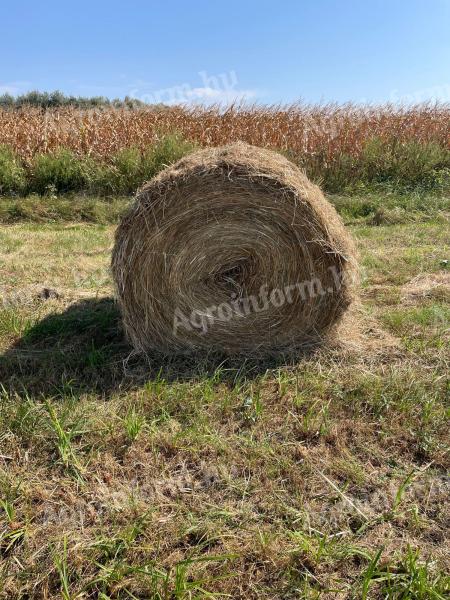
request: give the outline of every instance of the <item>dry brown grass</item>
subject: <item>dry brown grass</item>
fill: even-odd
[[[218,108],[172,108],[160,111],[148,109],[133,110],[117,109],[83,111],[71,108],[44,111],[32,108],[13,111],[0,110],[0,140],[11,147],[27,162],[37,153],[48,152],[62,146],[71,149],[80,155],[86,154],[107,159],[125,147],[135,146],[142,149],[152,144],[164,133],[177,131],[185,137],[204,146],[222,145],[241,140],[254,145],[288,151],[335,162],[342,154],[358,157],[368,139],[376,137],[381,140],[399,143],[413,141],[422,144],[433,142],[448,148],[450,136],[450,108],[448,104],[425,104],[412,107],[339,105],[295,105],[282,107],[233,106],[225,110]]]
[[[447,598],[449,495],[448,476],[448,332],[448,296],[434,295],[434,282],[444,282],[446,269],[440,260],[448,255],[448,222],[441,218],[397,225],[351,225],[365,273],[361,311],[367,315],[360,347],[345,352],[323,348],[297,362],[279,365],[241,361],[212,365],[154,355],[150,362],[126,358],[132,350],[123,339],[108,269],[114,227],[84,224],[17,224],[0,229],[0,286],[8,302],[0,311],[0,446],[0,598],[7,600],[124,600],[131,598],[162,600],[223,597],[268,600],[303,598],[307,600],[418,600]],[[37,292],[44,286],[56,288],[62,297],[43,300]],[[395,337],[397,346],[380,342],[380,330]],[[406,295],[418,279],[426,293]]]

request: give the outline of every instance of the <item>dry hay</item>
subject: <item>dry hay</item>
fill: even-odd
[[[340,319],[353,299],[356,268],[354,245],[338,215],[322,194],[295,165],[279,154],[242,143],[198,151],[167,168],[138,192],[135,202],[124,217],[116,233],[112,267],[125,329],[136,350],[147,352],[153,350],[174,353],[208,350],[250,354],[256,356],[294,350],[319,342]]]
[[[450,273],[441,272],[443,273],[420,274],[411,280],[402,287],[402,301],[407,304],[413,304],[423,299],[432,298],[450,301]]]

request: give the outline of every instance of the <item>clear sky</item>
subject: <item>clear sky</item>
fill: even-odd
[[[305,102],[349,101],[362,102],[450,100],[450,0],[214,0],[58,1],[17,0],[2,3],[0,27],[0,92],[20,93],[34,89],[45,91],[60,90],[67,94],[121,97],[128,95],[150,101],[175,102],[198,102],[225,101],[238,98],[261,103],[288,103],[302,98]]]

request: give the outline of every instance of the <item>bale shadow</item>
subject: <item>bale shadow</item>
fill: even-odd
[[[56,397],[68,394],[95,393],[106,398],[120,391],[130,391],[156,379],[163,379],[169,382],[214,378],[214,382],[234,385],[239,381],[255,378],[270,369],[291,364],[293,367],[303,355],[285,356],[264,360],[247,358],[243,356],[230,357],[219,353],[173,356],[159,354],[137,355],[126,340],[121,324],[120,312],[113,298],[83,300],[71,305],[63,312],[50,314],[26,331],[22,337],[0,357],[0,381],[9,393],[26,393],[31,397],[51,396]]]
[[[130,351],[120,327],[119,313],[112,298],[84,300],[71,305],[61,313],[52,313],[28,329],[22,337],[0,357],[0,380],[8,391],[36,395],[56,396],[66,393],[70,390],[103,392],[107,394],[118,388],[123,377],[122,360]]]

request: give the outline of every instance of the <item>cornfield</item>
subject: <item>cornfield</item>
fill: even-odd
[[[408,107],[398,107],[393,105],[375,106],[339,105],[295,105],[284,107],[256,107],[232,106],[225,110],[218,107],[169,108],[158,111],[150,108],[131,110],[124,109],[88,110],[84,111],[74,108],[64,108],[49,110],[30,108],[15,110],[0,110],[0,143],[10,146],[25,163],[30,163],[36,154],[50,152],[61,147],[68,148],[78,155],[86,155],[105,160],[127,147],[135,147],[143,150],[167,133],[177,132],[185,138],[202,146],[215,146],[241,140],[258,146],[287,151],[297,156],[319,157],[322,165],[344,154],[351,157],[359,157],[368,140],[375,138],[389,144],[399,144],[412,141],[421,144],[434,143],[445,149],[450,146],[450,104],[427,104]]]

